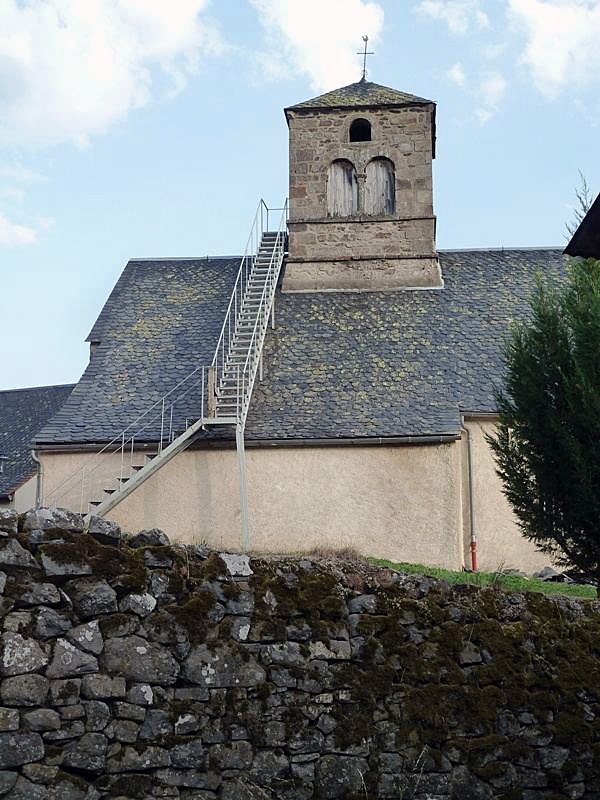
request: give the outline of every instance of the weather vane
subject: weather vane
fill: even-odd
[[[367,51],[369,37],[366,35],[362,37],[364,44],[364,51],[357,53],[359,55],[363,56],[363,69],[362,80],[366,80],[366,75],[367,71],[366,67],[367,61],[367,56],[375,54],[371,51]]]

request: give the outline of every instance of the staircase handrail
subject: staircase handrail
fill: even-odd
[[[216,367],[218,363],[219,352],[221,349],[223,360],[225,355],[224,350],[226,328],[231,335],[231,326],[232,310],[234,315],[234,322],[237,315],[237,306],[238,288],[242,289],[239,295],[243,296],[242,284],[247,283],[248,275],[247,260],[254,257],[264,231],[263,220],[263,209],[267,211],[267,216],[269,210],[262,197],[258,204],[254,217],[244,253],[242,257],[234,285],[212,361],[211,366]]]
[[[263,338],[267,327],[265,323],[270,312],[270,301],[274,293],[275,286],[271,286],[275,272],[274,263],[279,266],[283,256],[284,240],[287,217],[287,200],[283,208],[279,226],[269,265],[268,276],[264,284],[248,350],[242,373],[243,399],[241,410],[242,421],[245,422],[261,350],[259,339]],[[267,301],[267,288],[269,288],[269,295]],[[248,374],[248,381],[246,386],[246,374]]]
[[[209,414],[208,394],[210,385],[210,371],[217,375],[222,374],[236,326],[238,315],[264,232],[268,232],[269,212],[282,212],[254,324],[246,358],[241,373],[238,367],[238,396],[236,410],[236,420],[245,422],[260,355],[260,343],[257,350],[257,343],[264,340],[266,329],[265,322],[269,314],[276,285],[276,277],[283,258],[288,210],[288,201],[280,208],[269,208],[261,197],[258,204],[237,274],[213,358],[210,366],[198,366],[135,418],[118,434],[97,451],[92,461],[69,474],[49,492],[47,498],[63,496],[67,490],[72,491],[81,480],[81,495],[83,503],[84,484],[105,462],[106,457],[121,453],[121,479],[123,474],[125,452],[132,454],[129,471],[133,474],[133,455],[135,442],[157,443],[158,453],[162,452],[165,426],[165,413],[170,407],[171,420],[167,442],[171,441],[173,411],[175,404],[187,396],[191,390],[201,385],[199,413],[193,417],[193,427],[210,419]],[[160,442],[156,436],[145,440],[139,437],[152,423],[160,421]],[[196,376],[198,377],[181,394],[174,397],[175,393]],[[226,335],[229,339],[225,348]],[[189,424],[186,418],[186,431]]]
[[[189,373],[167,392],[133,420],[112,439],[96,452],[94,460],[69,474],[56,486],[50,491],[48,497],[57,495],[76,479],[79,480],[82,473],[88,476],[95,472],[104,462],[104,456],[113,454],[134,443],[136,439],[140,441],[140,435],[157,417],[150,417],[141,428],[137,427],[142,420],[148,417],[155,409],[163,418],[165,409],[171,396],[194,376],[201,372],[201,377],[181,395],[177,396],[176,401],[183,399],[198,383],[202,383],[201,396],[201,412],[199,416],[204,416],[205,376],[205,366],[199,366]],[[159,443],[154,437],[149,441]]]

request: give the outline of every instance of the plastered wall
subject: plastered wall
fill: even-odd
[[[352,547],[363,553],[391,559],[460,568],[462,561],[462,517],[460,483],[460,442],[437,446],[296,448],[247,449],[247,461],[251,546],[258,551],[285,552],[303,551],[317,547]],[[126,530],[160,526],[174,540],[203,541],[220,548],[240,549],[240,503],[236,452],[231,450],[198,450],[183,452],[109,514]],[[74,469],[92,463],[93,455],[43,454],[46,501],[78,510],[80,506],[77,481],[73,482],[70,494],[60,495],[52,491]]]
[[[466,437],[461,441],[443,445],[391,447],[248,448],[247,463],[251,545],[255,551],[302,552],[316,547],[353,548],[362,553],[395,560],[457,568],[470,564],[470,520]],[[162,527],[173,539],[208,543],[219,548],[241,549],[241,530],[237,456],[234,450],[194,450],[181,453],[108,515],[127,530]],[[486,571],[513,567],[530,574],[550,563],[548,557],[539,553],[521,534],[504,494],[484,435],[495,427],[493,421],[472,420],[465,423],[471,435],[473,466],[473,501],[479,568]],[[76,470],[88,467],[84,499],[100,496],[92,487],[89,468],[96,458],[90,454],[43,454],[45,502],[81,510],[81,479],[72,479],[58,492],[52,491]],[[102,466],[103,477],[95,482],[108,485],[120,469],[120,458]]]
[[[34,476],[22,484],[15,492],[13,507],[20,513],[30,509],[35,505],[36,495],[37,476]]]
[[[550,563],[549,557],[537,551],[533,544],[522,536],[511,508],[503,493],[500,479],[496,473],[493,455],[485,439],[486,434],[493,433],[495,426],[494,420],[474,419],[465,423],[471,438],[473,486],[473,502],[475,529],[478,541],[478,558],[479,568],[484,571],[493,571],[499,569],[516,568],[528,574],[532,574]],[[463,481],[464,491],[465,549],[465,563],[470,564],[469,544],[470,538],[468,510],[468,494],[466,485]],[[466,437],[463,443],[463,461],[466,467]],[[466,468],[462,475],[466,476]]]

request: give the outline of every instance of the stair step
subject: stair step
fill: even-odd
[[[92,506],[96,507],[100,505],[101,505],[101,501],[97,500],[93,500],[95,501],[89,501],[89,505]]]
[[[115,493],[117,490],[113,488],[109,488],[111,489],[105,489],[103,490],[105,494],[111,495]]]

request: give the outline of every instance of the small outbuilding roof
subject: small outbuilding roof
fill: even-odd
[[[0,391],[0,454],[7,457],[0,475],[0,499],[6,499],[29,478],[36,472],[36,466],[30,454],[33,438],[36,434],[58,410],[66,400],[73,389],[73,384]]]
[[[503,380],[502,347],[510,322],[527,316],[538,269],[550,281],[562,281],[567,263],[559,249],[515,250],[443,251],[439,253],[445,288],[383,292],[276,294],[276,329],[268,331],[264,349],[263,381],[256,383],[245,432],[249,441],[349,439],[366,441],[370,438],[458,436],[461,412],[494,413],[494,387]],[[238,258],[129,261],[94,327],[91,338],[99,343],[91,362],[65,405],[36,438],[39,444],[107,442],[196,367],[211,362],[239,264]],[[174,428],[185,427],[185,420],[199,417],[199,397],[192,393],[174,407]]]
[[[588,258],[600,259],[600,193],[575,232],[571,240],[565,249],[565,254],[572,256],[577,256]]]

